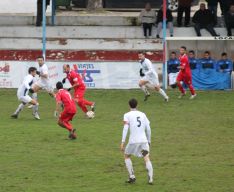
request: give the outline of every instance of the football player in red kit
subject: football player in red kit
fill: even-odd
[[[182,46],[180,49],[180,58],[179,56],[180,64],[179,69],[180,69],[179,73],[177,77],[177,84],[179,89],[181,93],[182,94],[178,97],[181,98],[186,94],[184,89],[181,83],[182,82],[186,84],[190,90],[191,94],[191,95],[190,99],[194,99],[196,96],[195,90],[194,89],[192,85],[192,75],[189,63],[188,56],[186,54],[186,47]]]
[[[77,135],[76,137],[75,129],[74,129],[69,121],[72,121],[73,118],[76,113],[76,107],[75,102],[72,98],[70,94],[67,90],[63,89],[63,85],[62,82],[57,82],[56,87],[58,91],[55,96],[56,100],[56,105],[55,116],[58,116],[59,113],[58,125],[64,128],[66,128],[69,132],[69,138],[72,139],[76,139]],[[63,110],[59,115],[60,110],[60,108],[63,108]]]
[[[70,91],[73,87],[74,91],[74,98],[77,103],[82,110],[85,114],[89,111],[88,110],[86,106],[90,106],[92,111],[94,112],[95,103],[87,100],[85,100],[84,95],[85,95],[86,87],[81,76],[74,70],[71,70],[69,65],[65,64],[64,66],[63,64],[63,72],[67,74],[67,77],[65,77],[62,81],[62,83],[65,83],[66,79],[68,79],[71,85],[72,85],[68,90]]]

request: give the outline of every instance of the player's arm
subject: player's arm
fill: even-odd
[[[73,75],[72,73],[71,75],[72,79],[74,83],[68,90],[69,92],[72,88],[73,89],[79,86],[79,84],[78,77]]]
[[[34,93],[33,89],[30,87],[30,82],[33,80],[30,78],[26,78],[23,83],[27,90],[29,90],[30,93]]]
[[[122,141],[120,146],[120,150],[123,151],[124,150],[124,146],[126,139],[129,127],[129,123],[126,121],[124,121],[124,125],[122,135]]]
[[[62,110],[62,104],[61,97],[59,93],[57,93],[55,97],[56,103],[55,111],[54,112],[54,116],[57,117],[58,117],[60,113]]]

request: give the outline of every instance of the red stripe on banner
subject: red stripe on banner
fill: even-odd
[[[67,51],[53,50],[47,50],[46,54],[47,60],[62,61],[97,61],[95,62],[102,61],[134,61],[138,60],[138,51],[73,51],[65,50]],[[38,50],[0,50],[0,60],[5,61],[35,61],[38,56],[42,55],[42,51]],[[153,61],[154,62],[162,62],[163,60],[163,53],[160,49],[160,51],[146,52],[146,57]]]

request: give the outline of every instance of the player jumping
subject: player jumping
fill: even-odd
[[[129,179],[126,183],[135,183],[136,179],[135,175],[134,174],[132,162],[130,157],[133,155],[137,157],[144,157],[145,165],[146,165],[146,169],[148,172],[148,182],[149,184],[153,184],[153,169],[149,156],[149,148],[151,140],[151,132],[150,123],[148,119],[145,114],[141,112],[136,109],[137,105],[137,100],[132,98],[129,102],[129,104],[131,111],[125,114],[124,115],[124,125],[122,137],[122,142],[120,146],[121,151],[124,151],[124,156],[125,160],[125,164],[129,174]],[[129,127],[130,128],[130,132],[129,141],[125,149],[125,151],[124,149],[124,145],[128,131]]]
[[[17,91],[17,96],[19,100],[21,103],[16,110],[13,115],[10,116],[13,118],[17,119],[20,112],[25,106],[25,105],[29,103],[33,105],[33,114],[35,118],[36,119],[40,119],[38,113],[38,107],[39,103],[35,100],[31,98],[28,94],[29,90],[31,92],[33,92],[31,85],[33,84],[33,80],[36,75],[37,69],[34,67],[30,67],[28,70],[28,75],[26,76],[25,77],[22,84],[20,86]]]
[[[179,89],[181,93],[180,97],[179,95],[179,99],[180,99],[186,95],[186,93],[181,83],[182,82],[186,84],[189,88],[191,93],[191,95],[190,99],[194,99],[197,96],[194,89],[192,85],[192,75],[189,63],[188,56],[186,54],[186,47],[182,46],[180,49],[180,58],[179,56],[180,63],[180,67],[179,65],[180,70],[178,75],[177,78],[177,84]]]
[[[145,94],[145,96],[144,101],[148,101],[147,100],[150,95],[150,94],[147,88],[153,87],[154,89],[160,93],[167,102],[169,101],[169,98],[162,88],[161,90],[159,83],[157,71],[154,70],[152,63],[149,59],[145,58],[145,54],[143,52],[139,52],[138,55],[141,64],[140,75],[142,77],[139,83],[140,88],[142,89]]]
[[[76,107],[75,103],[70,94],[67,90],[63,89],[63,85],[62,82],[57,82],[56,87],[58,91],[56,94],[55,99],[56,97],[56,106],[55,115],[56,117],[59,116],[58,122],[58,125],[62,127],[67,129],[69,132],[69,139],[76,139],[77,136],[76,135],[75,131],[69,121],[72,121],[73,118],[76,113]],[[61,108],[63,108],[63,111],[60,113],[60,107]]]
[[[86,87],[82,78],[75,70],[71,70],[69,65],[65,64],[64,66],[63,64],[63,72],[66,73],[67,76],[62,80],[62,83],[65,83],[67,78],[72,86],[68,89],[70,91],[73,87],[74,91],[74,98],[78,105],[82,110],[85,114],[89,111],[88,110],[86,106],[90,106],[92,111],[94,112],[95,108],[95,103],[87,100],[84,97],[86,91]]]

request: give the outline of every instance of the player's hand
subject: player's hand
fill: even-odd
[[[29,90],[30,93],[34,93],[34,91],[31,87]]]
[[[63,85],[66,81],[66,78],[65,77],[62,81]]]
[[[143,73],[143,69],[141,68],[139,72],[141,77],[144,77],[146,75]]]
[[[121,151],[124,151],[124,143],[121,143],[120,148]]]
[[[38,71],[36,71],[36,74],[40,76],[40,72]]]
[[[67,91],[71,91],[71,88],[68,88]]]

